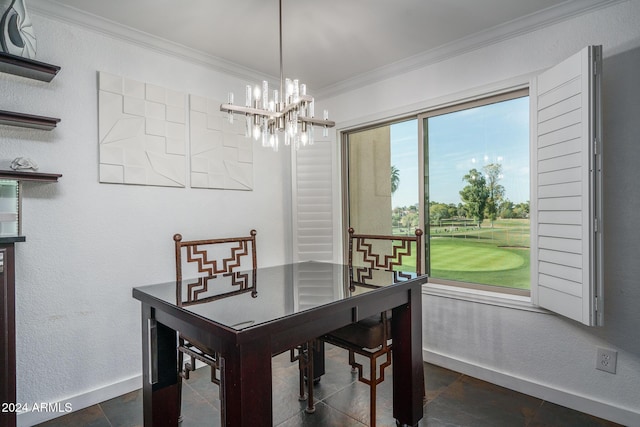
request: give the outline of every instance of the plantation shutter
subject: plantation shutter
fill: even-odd
[[[314,144],[306,146],[292,152],[293,204],[293,253],[294,261],[334,261],[334,234],[335,230],[332,199],[333,183],[333,144],[329,141],[316,140]]]
[[[600,96],[602,46],[590,46],[536,77],[532,83],[530,92],[531,114],[531,292],[533,303],[590,326],[601,325],[603,320],[602,217],[602,155]]]

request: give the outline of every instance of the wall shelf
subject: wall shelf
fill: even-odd
[[[15,126],[45,130],[53,130],[62,119],[14,112],[0,110],[0,124],[5,125]]]
[[[0,170],[0,179],[5,179],[23,181],[55,182],[57,182],[58,178],[62,177],[62,174],[45,173],[25,171],[7,170]]]
[[[61,68],[61,67],[33,60],[1,52],[0,53],[0,72],[3,72],[20,76],[46,82],[50,82],[57,74]]]

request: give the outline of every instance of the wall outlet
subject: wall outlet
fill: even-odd
[[[608,349],[597,348],[597,352],[596,369],[608,372],[614,374],[616,373],[617,357],[617,351]]]

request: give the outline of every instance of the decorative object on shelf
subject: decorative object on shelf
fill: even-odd
[[[225,119],[225,114],[219,111],[219,102],[190,94],[189,120],[190,126],[190,166],[191,188],[203,188],[237,190],[253,190],[253,145],[251,140],[244,137],[244,127],[242,123],[229,124]]]
[[[328,136],[328,128],[336,125],[333,121],[328,120],[328,111],[324,110],[323,119],[314,118],[314,98],[306,93],[306,85],[300,84],[298,80],[284,79],[282,52],[282,0],[279,0],[279,46],[280,68],[280,90],[273,90],[273,98],[269,101],[269,90],[267,81],[262,81],[262,90],[259,86],[254,89],[249,85],[246,86],[246,93],[245,106],[234,105],[234,93],[229,93],[228,103],[220,105],[220,110],[228,113],[229,122],[233,123],[234,113],[245,115],[246,127],[245,136],[252,136],[257,140],[261,140],[264,147],[271,147],[277,152],[279,145],[279,134],[284,134],[284,145],[294,145],[298,149],[301,145],[312,144],[314,140],[314,125],[323,127],[323,136]]]
[[[29,158],[21,157],[16,157],[10,164],[10,168],[13,170],[25,170],[30,169],[34,171],[38,170],[39,166],[35,161]]]
[[[101,183],[110,183],[181,187],[186,186],[186,99],[185,94],[151,84],[137,81],[103,72],[99,72],[98,109],[99,151],[99,178]]]
[[[0,0],[0,47],[3,52],[32,59],[36,56],[36,39],[31,20],[27,12],[24,0]]]

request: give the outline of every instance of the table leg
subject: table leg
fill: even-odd
[[[393,357],[393,414],[398,425],[416,426],[423,415],[423,403],[424,377],[422,355],[422,328],[421,295],[419,290],[411,290],[409,303],[393,309],[392,322]]]
[[[324,355],[325,345],[323,341],[317,339],[316,343],[313,347],[313,362],[314,382],[319,382],[321,378],[325,373],[325,359]]]
[[[272,384],[271,351],[269,339],[257,339],[251,342],[223,351],[221,363],[222,387],[222,423],[227,426],[242,427],[267,427],[272,425]]]
[[[177,369],[177,336],[176,331],[156,321],[153,308],[142,303],[143,391],[144,427],[163,426],[178,426],[178,422],[180,399],[180,384]]]

